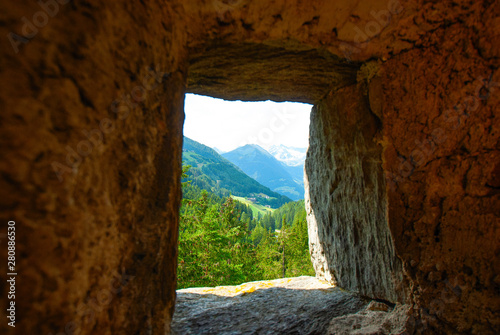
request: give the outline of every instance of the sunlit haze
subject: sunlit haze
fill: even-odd
[[[266,149],[273,145],[283,144],[284,146],[305,148],[308,146],[309,121],[311,108],[309,104],[285,102],[279,103],[270,101],[256,102],[229,101],[191,94],[187,94],[185,101],[185,112],[184,135],[196,141],[206,145],[226,152],[247,144],[257,144]]]

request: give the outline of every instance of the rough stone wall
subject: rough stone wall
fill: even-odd
[[[305,169],[307,181],[306,204],[308,215],[310,247],[312,259],[317,275],[333,282],[345,289],[370,297],[396,302],[404,302],[403,280],[401,261],[396,257],[386,215],[386,201],[385,178],[382,167],[381,127],[380,119],[370,111],[367,97],[363,93],[366,87],[362,84],[347,87],[332,93],[314,107],[311,115],[310,140]]]
[[[477,2],[454,7],[446,2],[439,4],[426,4],[419,13],[412,13],[414,24],[400,30],[414,46],[407,51],[392,56],[386,61],[382,56],[369,85],[367,93],[371,111],[380,118],[382,135],[379,141],[383,148],[383,167],[386,178],[387,204],[387,217],[397,256],[402,260],[405,286],[409,291],[407,302],[413,306],[415,319],[411,326],[425,333],[461,333],[494,334],[500,330],[500,305],[498,273],[500,264],[498,257],[500,243],[499,150],[498,92],[500,85],[498,68],[499,32],[498,18],[500,7],[498,2],[486,3]],[[336,253],[344,253],[340,248],[331,248],[326,241],[335,239],[321,236],[322,224],[313,225],[324,212],[331,216],[325,222],[335,222],[335,217],[342,215],[342,205],[334,204],[324,209],[325,199],[314,206],[313,198],[327,198],[327,186],[323,185],[323,193],[314,192],[309,184],[312,219],[312,250],[318,249],[318,264],[335,275],[338,266]],[[325,155],[317,155],[317,146],[312,148],[311,154],[326,160]],[[307,164],[312,169],[318,159],[313,156]],[[311,139],[317,129],[313,122],[311,129]],[[336,141],[321,143],[325,149]],[[335,93],[345,96],[343,89]],[[333,107],[328,112],[336,115]],[[321,103],[314,113],[321,110]],[[328,176],[319,180],[328,181]]]
[[[374,213],[336,212],[338,203],[328,202],[330,182],[343,171],[321,176],[327,186],[311,190],[311,209],[326,218],[352,220],[350,239],[359,226],[355,216],[372,223],[357,239],[376,228],[383,237],[388,222],[396,256],[402,260],[407,301],[414,306],[415,326],[427,331],[498,333],[499,288],[499,147],[497,82],[500,51],[499,1],[446,0],[437,2],[380,0],[344,1],[227,0],[68,2],[59,0],[58,11],[36,30],[24,27],[41,9],[35,1],[3,1],[0,5],[0,148],[4,157],[0,164],[1,220],[17,220],[18,272],[18,332],[23,334],[69,332],[78,326],[82,333],[162,333],[168,330],[174,298],[183,98],[189,70],[189,90],[230,99],[288,99],[318,103],[316,114],[331,124],[323,138],[350,130],[351,143],[316,143],[316,149],[334,147],[345,151],[315,158],[325,166],[335,165],[356,177],[352,183],[377,185],[377,190],[356,190],[357,194],[345,194],[345,206],[349,197],[363,209],[378,207]],[[357,278],[351,288],[399,300],[398,273],[391,293],[391,275],[369,271],[383,280],[375,287],[362,287],[368,278],[361,263],[352,263],[352,272],[333,273],[340,278]],[[391,242],[361,243],[348,250],[357,262],[380,261],[383,269],[397,269],[397,259],[392,257]],[[354,72],[372,58],[380,63],[375,75],[369,71],[367,92],[356,92]],[[323,243],[322,268],[336,270],[331,258],[345,252]],[[27,36],[16,54],[6,36],[12,31]],[[155,87],[142,98],[142,87],[152,87],[146,67],[162,72]],[[382,167],[387,179],[384,187],[376,166],[381,152],[373,137],[382,145]],[[359,165],[367,155],[371,160],[358,170],[340,160],[341,155]],[[374,244],[383,254],[382,259],[361,252]],[[373,203],[361,202],[368,192],[376,194],[380,208]],[[326,224],[317,229],[320,243],[326,241]],[[6,305],[6,281],[1,281],[1,305]],[[94,131],[87,145],[87,132],[103,127],[103,141]],[[348,147],[358,147],[363,155],[347,156]],[[54,161],[64,177],[62,183],[54,172]],[[335,117],[349,125],[345,130],[335,124]],[[129,93],[131,97],[117,105],[112,102]],[[371,114],[362,106],[368,98]],[[216,53],[226,50],[232,58]],[[0,271],[6,273],[5,263],[1,262]],[[350,117],[361,121],[351,125]],[[381,214],[386,200],[387,214]],[[337,110],[347,114],[328,114]]]
[[[290,51],[316,50],[327,55],[334,55],[354,61],[364,61],[373,57],[388,57],[394,53],[398,53],[414,46],[407,37],[415,38],[432,27],[422,24],[434,17],[422,17],[428,9],[422,6],[423,1],[373,0],[352,1],[348,0],[332,1],[319,0],[303,1],[267,0],[188,0],[181,2],[185,9],[184,20],[190,23],[188,34],[188,44],[194,56],[212,48],[229,44],[256,43],[274,47],[283,47]],[[414,22],[414,17],[418,17],[419,27]],[[468,1],[461,1],[461,5],[467,6]],[[443,6],[432,10],[443,10]],[[330,72],[327,68],[320,72]],[[403,35],[402,26],[406,30]],[[427,7],[433,6],[430,2]],[[414,29],[408,30],[412,25]]]
[[[42,9],[33,1],[2,2],[0,12],[1,49],[0,74],[0,149],[2,153],[0,187],[2,233],[6,233],[7,220],[15,220],[17,244],[16,328],[7,327],[4,314],[7,305],[6,262],[3,256],[1,264],[0,303],[3,311],[0,334],[163,334],[173,312],[175,293],[177,225],[180,196],[180,169],[184,91],[187,68],[183,27],[178,25],[178,11],[168,4],[156,5],[125,2],[72,2],[59,6],[59,10],[29,42],[20,46],[17,55],[5,36],[11,31],[21,34],[24,15],[29,20]],[[1,238],[2,255],[6,252],[6,239]]]
[[[499,36],[498,17],[500,13],[500,3],[495,2],[485,10],[460,15],[461,21],[448,25],[444,17],[434,32],[421,41],[420,47],[394,57],[385,63],[379,79],[373,82],[373,98],[380,104],[383,115],[384,168],[387,177],[388,215],[397,253],[402,259],[412,292],[411,300],[420,311],[420,316],[424,321],[418,325],[432,332],[497,333],[500,328],[500,298],[499,293],[500,253],[500,141],[500,107]]]
[[[254,100],[293,101],[303,102],[312,104],[322,99],[326,92],[337,89],[356,82],[356,75],[359,65],[321,50],[300,50],[290,49],[285,46],[270,46],[254,43],[246,43],[215,46],[204,50],[202,54],[191,54],[188,81],[188,92],[202,94],[231,100],[244,99],[250,101]]]

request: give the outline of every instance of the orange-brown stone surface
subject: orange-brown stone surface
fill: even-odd
[[[72,2],[59,6],[59,12],[27,43],[16,54],[6,37],[10,30],[22,35],[24,15],[30,19],[42,9],[34,1],[2,2],[0,12],[2,39],[0,68],[1,150],[2,154],[0,187],[2,233],[6,233],[7,219],[16,221],[17,316],[15,329],[8,326],[3,316],[0,328],[1,334],[112,334],[144,332],[162,333],[168,328],[174,305],[178,208],[180,201],[180,181],[184,84],[187,72],[184,30],[178,26],[180,12],[167,3],[145,5],[122,2]],[[6,259],[1,256],[1,303],[3,314],[7,303]],[[149,28],[134,29],[139,22],[148,22]],[[6,239],[1,240],[2,255],[6,252]],[[177,46],[166,52],[163,43]]]
[[[245,0],[81,1],[46,0],[52,7],[24,0],[0,3],[0,151],[0,182],[1,234],[7,234],[7,220],[16,221],[16,330],[1,321],[1,333],[36,334],[169,334],[175,296],[176,256],[184,93],[188,91],[229,99],[256,100],[264,99],[302,101],[324,106],[322,113],[328,113],[335,95],[354,90],[353,98],[362,96],[375,121],[377,136],[364,136],[378,157],[368,171],[382,171],[386,179],[374,206],[382,205],[374,234],[389,238],[377,248],[381,265],[401,263],[394,286],[384,286],[380,298],[387,300],[401,299],[412,307],[413,330],[431,333],[461,333],[494,334],[500,332],[499,310],[500,194],[499,110],[500,2],[455,0],[436,1],[324,1]],[[326,255],[344,252],[327,239],[322,239],[323,265],[334,272],[344,267]],[[353,233],[357,219],[368,214],[360,213],[339,222],[347,233]],[[374,288],[354,272],[358,292],[370,295]],[[337,210],[335,202],[319,203],[326,217]],[[7,306],[8,284],[2,279],[0,305]],[[323,148],[336,146],[318,133],[314,140]],[[348,261],[362,269],[370,257],[353,258]],[[362,254],[366,239],[352,246],[352,255]],[[345,112],[360,102],[343,99]],[[7,274],[6,259],[1,258],[0,273]],[[351,197],[366,193],[359,187],[353,187]],[[0,235],[0,248],[6,248],[7,240]],[[318,199],[328,199],[326,194],[309,194]]]

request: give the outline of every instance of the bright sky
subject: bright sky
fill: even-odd
[[[211,147],[215,147],[226,152],[247,144],[257,144],[266,149],[273,145],[281,144],[293,147],[307,148],[308,144],[310,111],[312,106],[307,104],[286,102],[278,103],[270,101],[256,102],[228,101],[192,94],[186,94],[185,105],[185,112],[184,135],[196,141]]]

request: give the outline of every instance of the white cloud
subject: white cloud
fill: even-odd
[[[312,106],[307,104],[286,102],[278,103],[270,101],[254,102],[229,101],[191,94],[186,94],[185,105],[185,111],[186,117],[184,125],[184,135],[194,140],[211,147],[216,147],[224,151],[229,151],[246,144],[257,144],[265,148],[281,144],[296,147],[308,147],[309,119]]]

